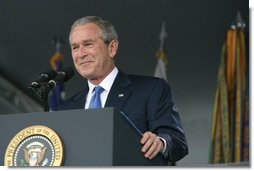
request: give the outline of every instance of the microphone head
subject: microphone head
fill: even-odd
[[[56,77],[48,81],[48,84],[50,87],[51,88],[55,87],[56,85],[62,82],[68,81],[74,74],[74,69],[70,67],[66,68],[65,68],[58,72]]]
[[[72,67],[68,67],[66,68],[65,68],[58,72],[58,74],[64,74],[64,76],[65,76],[63,80],[64,82],[67,81],[74,76],[74,69]]]
[[[51,69],[41,74],[41,77],[48,77],[46,78],[51,79],[55,77],[56,77],[57,74],[55,70]]]
[[[55,77],[56,77],[57,74],[55,70],[51,69],[50,70],[43,72],[35,82],[34,80],[31,84],[32,86],[36,86],[41,83],[46,82],[51,79]]]

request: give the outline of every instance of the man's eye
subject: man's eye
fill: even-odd
[[[73,46],[72,49],[73,50],[77,49],[77,46]]]
[[[94,44],[90,43],[85,43],[85,46],[92,46]]]

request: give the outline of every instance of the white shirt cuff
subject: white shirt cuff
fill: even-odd
[[[163,141],[163,145],[164,145],[162,152],[162,154],[164,154],[166,150],[167,146],[167,143],[165,139],[161,137],[158,136],[160,139],[161,140]]]

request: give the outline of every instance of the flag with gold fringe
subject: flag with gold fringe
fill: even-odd
[[[163,22],[162,25],[161,31],[159,36],[160,42],[160,47],[156,54],[157,62],[157,63],[154,74],[155,77],[164,78],[167,82],[166,66],[168,62],[168,58],[164,49],[164,41],[167,36],[166,30],[165,27],[165,22]]]
[[[248,69],[249,57],[247,52],[248,48],[248,44],[246,44],[246,36],[244,31],[245,25],[241,18],[240,12],[238,14],[231,28],[227,32],[225,42],[222,49],[221,58],[221,62],[218,75],[217,86],[215,97],[213,116],[211,131],[211,138],[209,162],[213,164],[218,163],[237,163],[249,161],[249,86],[248,88],[249,80],[249,67]]]
[[[49,106],[51,111],[55,111],[65,98],[65,95],[64,86],[62,82],[58,84],[54,87],[50,93],[49,102]],[[60,49],[61,41],[59,35],[57,38],[56,36],[54,42],[56,47],[56,51],[54,55],[50,58],[50,62],[51,68],[57,72],[61,71],[64,59],[63,55],[60,53]]]

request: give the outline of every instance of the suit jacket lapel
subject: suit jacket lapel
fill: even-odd
[[[124,74],[124,73],[119,70],[118,74],[112,86],[106,101],[105,107],[115,107],[119,109],[120,110],[127,99],[131,92],[127,88],[131,83],[131,82],[128,77],[128,76]]]

